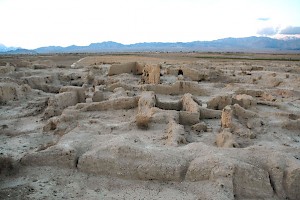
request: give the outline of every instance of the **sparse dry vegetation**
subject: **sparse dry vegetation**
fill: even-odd
[[[136,117],[136,122],[137,126],[141,129],[148,129],[149,124],[150,120],[150,117],[145,115],[141,115],[137,114]]]

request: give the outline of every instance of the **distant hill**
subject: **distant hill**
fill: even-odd
[[[73,53],[86,52],[90,53],[109,52],[134,52],[157,51],[168,51],[172,52],[185,51],[206,51],[225,52],[223,51],[235,52],[239,51],[244,52],[268,52],[287,51],[291,51],[300,52],[300,39],[282,40],[274,39],[266,37],[248,37],[244,38],[228,38],[211,41],[203,41],[185,42],[167,43],[159,42],[139,43],[127,45],[124,45],[120,43],[112,42],[93,43],[88,46],[75,46],[75,45],[67,47],[43,47],[34,50],[38,53]]]
[[[300,53],[300,39],[287,39],[283,40],[270,38],[266,37],[246,37],[244,38],[228,38],[209,41],[180,42],[171,43],[157,42],[139,43],[126,45],[119,43],[110,41],[106,42],[98,43],[93,43],[88,46],[78,46],[74,45],[66,47],[55,46],[43,47],[28,51],[29,54],[36,53],[42,54],[53,53],[90,53],[113,52],[136,52],[159,51],[178,52],[182,51],[185,52],[189,51],[216,52],[291,52]],[[13,51],[8,51],[11,53],[26,53],[26,51],[17,49]]]
[[[96,52],[108,52],[106,51],[113,52],[122,51],[126,45],[114,42],[103,42],[101,43],[93,43],[88,46],[78,46],[74,45],[66,47],[55,46],[43,47],[35,49],[34,50],[38,53],[74,53],[89,52],[87,53]]]
[[[17,49],[18,48],[12,47],[6,47],[5,45],[1,44],[0,45],[0,53],[3,52],[5,52]]]
[[[19,48],[17,49],[11,50],[4,52],[0,52],[0,54],[32,54],[30,55],[34,54],[38,54],[36,51],[32,50],[25,49]]]

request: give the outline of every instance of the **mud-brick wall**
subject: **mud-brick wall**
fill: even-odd
[[[130,63],[118,64],[114,64],[110,66],[108,73],[109,76],[116,75],[124,73],[142,74],[142,71],[144,67],[144,64],[139,63],[135,62],[128,62]]]
[[[203,71],[201,71],[194,69],[186,67],[177,67],[173,68],[168,68],[167,73],[168,74],[176,76],[179,75],[179,71],[181,70],[183,74],[183,76],[188,78],[192,80],[193,81],[199,81],[204,80],[207,76],[207,72],[202,70]]]

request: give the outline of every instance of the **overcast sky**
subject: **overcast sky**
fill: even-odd
[[[66,46],[71,45],[88,45],[94,42],[113,41],[128,44],[140,42],[181,42],[211,40],[229,37],[263,36],[280,37],[287,34],[294,36],[300,35],[300,0],[180,0],[65,0],[0,0],[0,43],[9,46],[28,48],[34,48],[52,45]]]

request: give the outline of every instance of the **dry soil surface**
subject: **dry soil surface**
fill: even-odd
[[[134,54],[96,54],[34,55],[0,56],[0,199],[221,199],[300,199],[300,55],[224,53],[138,53]]]

